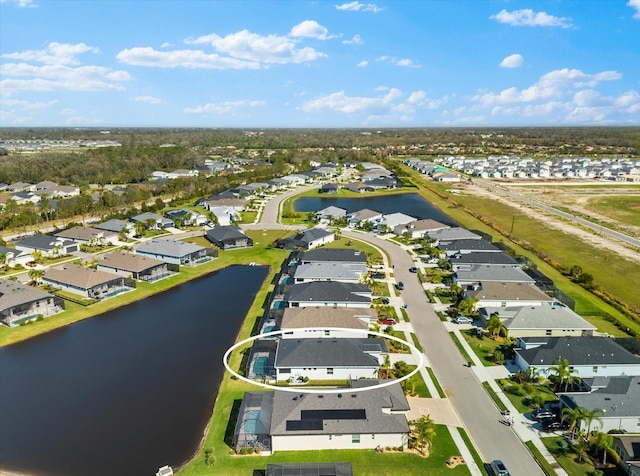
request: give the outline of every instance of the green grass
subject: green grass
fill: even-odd
[[[538,449],[533,443],[532,441],[527,441],[525,444],[537,462],[541,467],[547,476],[557,476],[557,474]]]
[[[416,334],[415,333],[411,333],[411,337],[415,347],[421,352],[425,352],[424,351],[420,343]]]
[[[500,411],[506,411],[507,409],[506,405],[505,405],[497,394],[490,385],[488,381],[485,381],[481,383]]]
[[[386,340],[387,344],[391,352],[403,354],[410,354],[411,352],[408,346],[399,342],[387,339]],[[404,331],[392,330],[388,334],[401,339],[406,342],[406,337]]]
[[[550,437],[546,438],[542,438],[541,441],[567,473],[571,476],[590,476],[593,472],[595,468],[588,457],[584,457],[582,463],[577,462],[578,456],[575,450],[570,446],[566,449],[561,448],[558,443],[563,438],[559,437]]]
[[[401,308],[401,312],[403,317],[403,321],[406,322],[410,322],[410,319],[407,312],[404,308]]]
[[[517,410],[521,413],[525,413],[530,412],[533,408],[524,403],[527,395],[518,395],[507,391],[507,388],[514,384],[510,380],[504,379],[500,379],[496,381],[501,388],[506,396]],[[554,392],[546,385],[535,385],[535,390],[533,394],[541,394],[545,402],[549,403],[558,401],[558,399]]]
[[[462,355],[465,360],[473,365],[475,365],[475,364],[472,360],[460,341],[457,336],[453,331],[449,332],[449,333],[456,346]]]
[[[478,452],[475,446],[472,442],[465,429],[461,427],[457,427],[458,431],[461,437],[464,441],[467,447],[471,453],[474,461],[480,470],[481,474],[486,476],[490,476],[487,471],[483,461]]]
[[[480,359],[485,366],[494,366],[497,364],[489,358],[502,343],[485,336],[481,337],[477,336],[473,330],[467,330],[460,332],[468,343],[474,352]]]
[[[585,208],[590,208],[600,214],[615,220],[626,224],[638,226],[640,223],[640,195],[627,195],[623,196],[614,196],[593,198],[588,200]]]
[[[420,372],[418,372],[403,383],[406,392],[413,394],[418,397],[425,398],[431,398],[431,395],[425,382]],[[413,365],[408,365],[409,368],[412,372],[417,366]]]
[[[437,391],[440,398],[447,398],[447,396],[443,390],[431,367],[426,367],[426,369],[430,376],[432,382],[436,388]]]

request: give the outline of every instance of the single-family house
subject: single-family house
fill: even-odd
[[[370,223],[373,225],[382,218],[383,213],[368,209],[362,209],[347,215],[348,226],[352,227],[357,227],[361,226],[365,223]]]
[[[367,184],[367,183],[355,181],[356,182],[350,182],[344,185],[343,188],[350,191],[357,193],[373,192],[376,189],[372,186]]]
[[[335,194],[337,193],[339,188],[337,183],[324,183],[319,189],[319,193],[328,194]]]
[[[551,337],[545,338],[535,337],[519,339],[520,348],[515,350],[515,363],[524,371],[533,366],[543,376],[553,375],[552,368],[558,360],[567,360],[577,376],[583,379],[602,376],[606,377],[623,376],[640,376],[640,358],[619,345],[614,339],[607,337]]]
[[[173,226],[173,221],[167,218],[161,216],[154,213],[149,212],[145,212],[138,215],[131,217],[131,221],[135,223],[142,223],[147,229],[152,230],[160,230],[164,228],[169,228]]]
[[[483,238],[480,235],[470,231],[462,227],[446,227],[426,232],[430,238],[435,239],[437,243],[446,242],[450,242],[458,240],[479,240]]]
[[[266,465],[264,476],[291,476],[295,475],[332,476],[354,476],[352,462],[306,462],[304,463],[270,463]]]
[[[480,317],[485,325],[492,316],[497,315],[502,321],[510,337],[566,337],[593,336],[597,328],[591,324],[569,308],[559,302],[532,306],[525,306],[478,309]]]
[[[484,239],[458,239],[460,240],[448,241],[446,242],[440,241],[437,247],[444,252],[447,257],[462,254],[480,252],[490,252],[499,253],[503,252],[497,247]]]
[[[360,270],[367,266],[367,257],[365,253],[359,250],[348,248],[319,248],[301,253],[297,259],[300,264],[315,263],[337,263],[350,266],[354,269]]]
[[[241,216],[240,212],[233,207],[221,206],[209,206],[209,212],[213,214],[216,218],[218,225],[223,226],[227,226],[231,225],[235,222],[241,221]]]
[[[360,283],[363,277],[367,272],[366,265],[359,270],[355,270],[353,266],[345,265],[338,263],[324,263],[318,262],[302,264],[296,267],[293,278],[295,284],[316,281],[335,281],[347,283]]]
[[[122,233],[129,238],[133,237],[135,234],[135,227],[133,223],[120,220],[116,219],[112,219],[105,222],[98,224],[94,225],[93,228],[106,231],[115,233],[119,235]]]
[[[617,434],[613,436],[613,442],[612,447],[620,457],[620,461],[619,465],[625,473],[630,476],[640,476],[640,434]]]
[[[4,279],[0,281],[0,321],[4,324],[10,327],[17,326],[25,322],[41,317],[46,317],[64,311],[64,302],[62,299],[40,290],[17,281]]]
[[[467,268],[462,268],[457,270],[453,275],[453,279],[459,286],[464,287],[476,284],[492,282],[511,282],[531,284],[535,284],[535,279],[532,278],[520,268],[516,267],[501,265],[494,266],[482,265],[474,265]]]
[[[361,378],[376,379],[383,359],[383,355],[388,352],[385,340],[381,338],[373,338],[361,337],[359,338],[336,338],[320,339],[314,338],[282,339],[278,341],[274,364],[277,381],[322,380],[356,380]]]
[[[77,243],[92,246],[101,246],[112,245],[116,243],[118,239],[118,234],[114,232],[88,227],[80,226],[77,226],[55,233],[54,236],[64,239],[73,241]]]
[[[18,205],[31,204],[36,204],[41,201],[41,197],[33,192],[16,192],[11,195],[11,197]]]
[[[421,219],[409,223],[396,226],[393,230],[394,234],[400,236],[407,234],[413,239],[422,238],[433,232],[450,228],[449,225],[447,225],[432,219]]]
[[[463,297],[471,299],[476,299],[476,308],[489,307],[493,308],[500,307],[527,306],[536,306],[545,303],[554,303],[556,299],[548,295],[534,285],[524,283],[512,282],[486,282],[470,288],[463,290]]]
[[[31,253],[23,251],[13,248],[4,246],[0,246],[0,266],[7,266],[11,268],[15,267],[17,265],[25,266],[29,262],[33,261],[33,257]]]
[[[37,234],[30,237],[25,238],[16,242],[16,249],[24,252],[31,253],[36,251],[42,254],[43,257],[54,257],[63,256],[79,251],[79,245],[77,242],[59,237],[48,235],[43,235]]]
[[[623,376],[621,377],[600,377],[586,379],[583,383],[588,388],[588,392],[564,393],[559,395],[560,407],[574,409],[579,406],[593,412],[597,409],[602,410],[603,414],[590,422],[585,420],[578,422],[578,430],[595,431],[606,433],[612,430],[628,432],[637,432],[640,419],[640,376]],[[635,435],[636,438],[640,439],[640,435]]]
[[[169,239],[153,239],[139,245],[135,250],[136,254],[150,257],[161,260],[167,263],[188,266],[195,266],[211,260],[217,256],[217,252],[213,249],[207,248],[197,245],[181,241]]]
[[[245,248],[253,246],[253,240],[244,233],[238,226],[217,226],[207,231],[205,236],[213,244],[224,250],[241,248]]]
[[[376,230],[383,233],[389,231],[393,230],[397,226],[402,225],[406,225],[417,220],[417,219],[408,215],[398,212],[394,213],[383,215],[383,217],[377,221],[376,226]]]
[[[347,211],[346,209],[341,208],[333,206],[330,206],[316,212],[316,219],[321,223],[327,224],[334,220],[346,217]]]
[[[289,307],[285,308],[278,328],[283,331],[282,339],[312,338],[360,338],[364,336],[363,332],[367,331],[370,322],[376,322],[379,313],[373,308],[331,307],[309,307]],[[339,328],[339,331],[327,329],[331,327]]]
[[[316,227],[302,231],[291,237],[279,240],[277,246],[280,248],[294,250],[298,249],[305,250],[309,250],[334,241],[335,237],[333,233],[323,228]]]
[[[206,224],[209,220],[206,216],[195,212],[190,210],[182,209],[176,209],[165,212],[165,217],[171,220],[175,226],[202,226]]]
[[[504,253],[486,252],[473,252],[475,253],[470,253],[455,255],[450,257],[449,260],[452,266],[453,272],[463,269],[469,270],[474,266],[480,265],[487,266],[508,266],[522,268],[522,264],[517,262],[514,258]]]
[[[138,280],[152,282],[174,274],[178,271],[177,266],[169,264],[161,260],[135,254],[120,252],[112,252],[101,256],[97,264],[97,270],[103,271]]]
[[[224,207],[233,208],[237,212],[245,210],[247,202],[245,199],[236,198],[232,196],[231,197],[225,196],[217,195],[208,198],[208,199],[198,201],[197,205],[202,207],[210,211],[211,208]]]
[[[234,431],[233,444],[236,449],[244,447],[258,447],[269,453],[280,451],[341,449],[373,449],[380,446],[407,447],[409,431],[406,414],[410,408],[401,386],[397,384],[354,394],[347,389],[341,393],[319,394],[298,394],[280,391],[268,392],[245,392]],[[362,380],[352,382],[353,387],[369,386],[378,381]]]
[[[135,285],[121,276],[114,275],[114,274],[83,267],[75,264],[65,264],[60,266],[47,269],[42,278],[43,283],[57,289],[61,289],[88,298],[97,299],[99,300],[108,298],[134,289]]]
[[[330,307],[371,307],[372,292],[370,288],[363,284],[346,283],[330,281],[314,281],[312,282],[298,284],[291,286],[286,299],[289,307],[325,306]]]

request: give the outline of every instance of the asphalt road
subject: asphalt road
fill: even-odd
[[[343,231],[343,235],[372,243],[386,251],[394,266],[394,274],[397,281],[403,281],[405,287],[402,294],[412,326],[443,389],[452,402],[480,453],[485,461],[489,462],[495,459],[502,459],[513,476],[532,476],[544,474],[529,452],[511,428],[502,424],[500,412],[464,360],[427,298],[416,274],[408,271],[414,264],[409,254],[399,246],[374,235]]]

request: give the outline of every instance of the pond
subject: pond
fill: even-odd
[[[233,266],[136,303],[0,350],[0,467],[5,470],[46,475],[152,475],[165,463],[176,467],[194,455],[209,420],[224,370],[222,357],[227,348],[233,345],[245,316],[268,272],[267,267]]]
[[[355,198],[336,197],[332,198],[306,197],[298,198],[294,203],[294,211],[302,212],[318,211],[330,206],[334,206],[345,209],[350,213],[366,208],[385,214],[400,212],[419,219],[432,219],[450,225],[458,225],[450,217],[419,195],[414,193],[383,195],[369,197]]]

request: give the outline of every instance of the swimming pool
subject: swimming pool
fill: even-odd
[[[272,332],[276,330],[276,326],[274,325],[270,325],[272,326],[265,326],[263,329],[263,333],[265,333]]]
[[[272,308],[275,309],[284,309],[285,307],[285,301],[279,300],[278,301],[274,301],[273,304]]]
[[[258,357],[254,360],[253,367],[253,374],[254,374],[259,377],[261,376],[265,376],[265,372],[267,364],[267,357]]]

